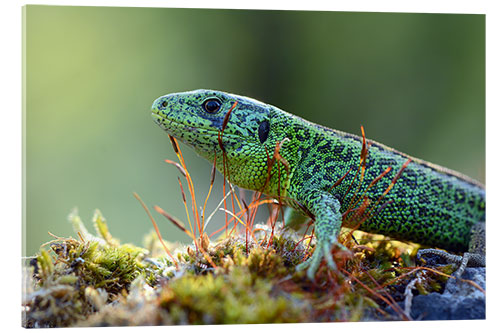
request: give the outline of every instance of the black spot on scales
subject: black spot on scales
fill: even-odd
[[[325,169],[327,173],[328,174],[335,175],[337,171],[338,167],[334,164],[330,164],[325,167]]]
[[[305,139],[303,135],[299,132],[295,134],[295,139],[301,142],[303,142]]]
[[[266,121],[261,122],[258,129],[258,136],[261,143],[263,143],[267,140],[270,128],[269,121],[265,120]]]
[[[465,191],[461,188],[457,188],[454,194],[454,198],[456,203],[462,204],[464,203],[466,199],[465,195]]]
[[[347,147],[347,151],[344,150],[342,154],[339,156],[343,162],[347,164],[353,160],[354,152],[352,147]]]
[[[334,147],[333,151],[335,155],[341,155],[344,149],[344,145],[341,145],[339,144]]]
[[[314,167],[313,168],[313,173],[315,174],[319,174],[321,170],[322,167],[323,166],[318,163],[315,163]]]
[[[302,155],[304,156],[305,153],[309,152],[309,149],[301,145],[301,146],[298,147],[297,152]]]
[[[302,178],[304,182],[306,182],[313,177],[312,176],[310,173],[302,173]]]
[[[441,180],[440,180],[436,178],[435,178],[433,179],[432,179],[430,183],[431,185],[431,186],[435,187],[440,190],[442,191],[444,188],[444,187]]]
[[[316,160],[317,159],[312,159],[312,158],[307,162],[306,167],[309,170],[315,166],[317,165]]]
[[[325,154],[329,152],[331,149],[331,144],[328,142],[326,142],[326,143],[317,147],[318,152]]]
[[[468,202],[469,206],[471,209],[475,209],[476,205],[476,201],[472,198],[470,198]]]
[[[402,175],[402,177],[397,182],[402,183],[407,187],[412,190],[416,189],[417,185],[417,173],[412,169],[408,168],[407,167]]]

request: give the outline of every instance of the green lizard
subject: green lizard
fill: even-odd
[[[454,171],[409,156],[369,139],[367,145],[363,144],[364,138],[318,125],[253,99],[223,92],[208,90],[198,90],[161,96],[152,105],[152,117],[167,133],[179,139],[209,161],[216,161],[216,167],[233,184],[278,198],[285,204],[296,210],[305,212],[314,218],[317,245],[312,256],[297,268],[306,270],[312,280],[323,258],[331,269],[337,269],[330,250],[336,246],[343,248],[337,239],[343,220],[346,227],[355,227],[359,220],[344,218],[355,213],[365,203],[378,203],[378,208],[358,227],[364,231],[381,234],[400,240],[414,242],[455,252],[469,251],[470,246],[475,253],[463,257],[450,255],[452,260],[466,264],[485,266],[484,253],[485,189],[483,185]],[[364,172],[360,172],[361,158],[368,146]],[[357,200],[360,193],[368,200]],[[379,201],[385,190],[383,201]]]

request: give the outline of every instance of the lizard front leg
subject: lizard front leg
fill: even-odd
[[[313,254],[308,260],[297,266],[297,270],[302,270],[307,268],[307,276],[312,280],[323,258],[325,259],[328,266],[333,270],[337,269],[331,253],[333,246],[337,245],[343,249],[346,249],[342,244],[338,243],[337,237],[341,228],[342,220],[342,215],[340,212],[340,203],[333,195],[325,191],[313,188],[309,188],[300,192],[297,196],[297,200],[313,214],[315,218],[315,233],[317,240],[317,244]]]

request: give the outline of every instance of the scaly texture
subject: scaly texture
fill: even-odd
[[[416,242],[421,244],[453,251],[466,251],[469,247],[472,227],[477,223],[485,221],[485,193],[483,185],[458,173],[406,155],[376,142],[367,139],[368,152],[364,173],[359,167],[363,149],[363,139],[357,136],[317,125],[267,104],[245,97],[212,90],[197,90],[189,92],[171,94],[160,97],[153,102],[152,113],[155,122],[170,134],[193,148],[200,155],[212,162],[216,159],[217,167],[233,184],[280,198],[283,203],[314,216],[317,247],[312,257],[298,268],[302,269],[308,267],[308,276],[312,277],[324,256],[330,267],[335,268],[331,254],[332,247],[337,244],[337,238],[341,225],[354,226],[363,220],[360,229],[369,232],[383,234],[396,239]],[[389,167],[390,171],[378,181],[371,183]],[[360,212],[371,213],[365,221]],[[400,176],[396,182],[391,183],[400,170]],[[382,193],[392,186],[390,190],[383,198]],[[269,160],[275,160],[269,171]]]

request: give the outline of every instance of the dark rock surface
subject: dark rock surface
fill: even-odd
[[[443,293],[433,293],[426,295],[417,295],[413,299],[410,315],[415,320],[458,320],[485,319],[485,294],[476,287],[467,282],[456,279],[449,279]],[[485,278],[485,267],[478,268],[467,268],[464,272],[461,278],[474,281],[478,285],[485,290],[486,289]]]

